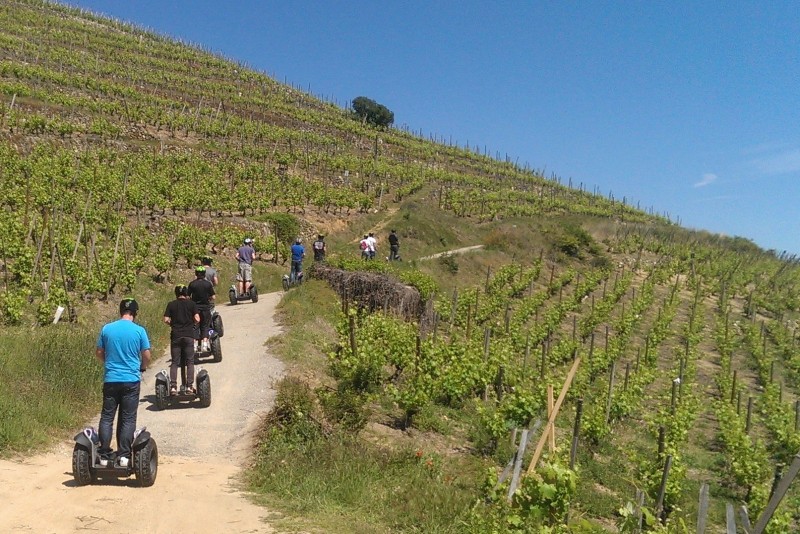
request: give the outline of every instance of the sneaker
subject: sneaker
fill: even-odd
[[[176,386],[172,386],[170,390],[170,396],[174,396],[177,395],[178,391]]]
[[[109,460],[106,458],[99,458],[98,463],[101,467],[107,467],[109,463]]]
[[[130,462],[130,460],[128,457],[124,457],[124,456],[119,458],[119,463],[120,467],[128,467]]]

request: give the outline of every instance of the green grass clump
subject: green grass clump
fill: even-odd
[[[95,347],[100,328],[104,323],[116,320],[118,297],[111,297],[107,305],[99,306],[91,320],[75,324],[61,323],[33,329],[21,327],[5,328],[0,339],[0,452],[0,457],[40,449],[59,439],[64,439],[98,413],[100,409],[103,377],[102,367],[95,356]],[[163,312],[167,302],[174,298],[171,285],[157,284],[142,278],[139,289],[131,295],[141,304],[137,320],[147,331],[151,341],[153,360],[159,358],[163,353],[169,330],[162,322]]]
[[[3,336],[3,349],[0,353],[0,455],[31,450],[47,444],[52,437],[68,428],[79,426],[89,414],[89,407],[98,408],[100,401],[102,370],[94,355],[96,333],[84,327],[72,325],[57,325],[39,329],[8,329]]]
[[[355,434],[337,430],[326,430],[313,413],[314,392],[297,379],[286,379],[279,384],[275,408],[261,437],[254,466],[247,475],[250,489],[264,496],[265,502],[290,514],[305,517],[305,521],[331,532],[459,532],[476,494],[483,474],[477,463],[405,447],[395,448],[380,447],[361,439]]]

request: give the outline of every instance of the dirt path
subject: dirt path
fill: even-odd
[[[472,246],[462,247],[462,248],[446,251],[431,255],[419,258],[419,260],[424,260],[435,259],[447,255],[455,255],[465,253],[471,251],[482,249],[485,245],[474,245]]]
[[[274,398],[273,383],[283,372],[283,364],[266,352],[264,342],[281,331],[272,318],[281,293],[263,294],[257,304],[247,302],[236,306],[222,305],[217,308],[224,320],[225,331],[222,340],[223,360],[219,363],[202,364],[210,373],[212,388],[212,404],[206,410],[190,404],[173,405],[165,411],[154,411],[153,398],[155,373],[168,364],[162,357],[143,377],[142,394],[137,426],[146,425],[156,440],[160,452],[159,471],[155,485],[150,488],[137,488],[134,480],[101,481],[96,485],[76,488],[71,473],[72,442],[63,442],[52,452],[21,461],[0,461],[0,532],[79,532],[97,530],[117,533],[218,532],[273,532],[262,518],[270,512],[253,504],[239,492],[235,478],[248,453],[260,415],[269,410]]]

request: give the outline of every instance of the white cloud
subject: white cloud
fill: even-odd
[[[718,176],[712,173],[704,173],[700,181],[695,183],[693,187],[697,188],[706,186],[717,180]]]

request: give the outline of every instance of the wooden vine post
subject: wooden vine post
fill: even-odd
[[[548,384],[547,389],[547,405],[548,425],[546,431],[549,436],[548,446],[551,453],[555,451],[555,428],[554,423],[550,421],[550,416],[552,415],[554,403],[553,398],[553,388],[552,384]]]
[[[547,425],[534,451],[533,456],[526,474],[532,473],[536,466],[549,436],[548,427],[554,423],[569,388],[580,364],[581,358],[577,356],[566,378],[559,395],[548,418]]]

